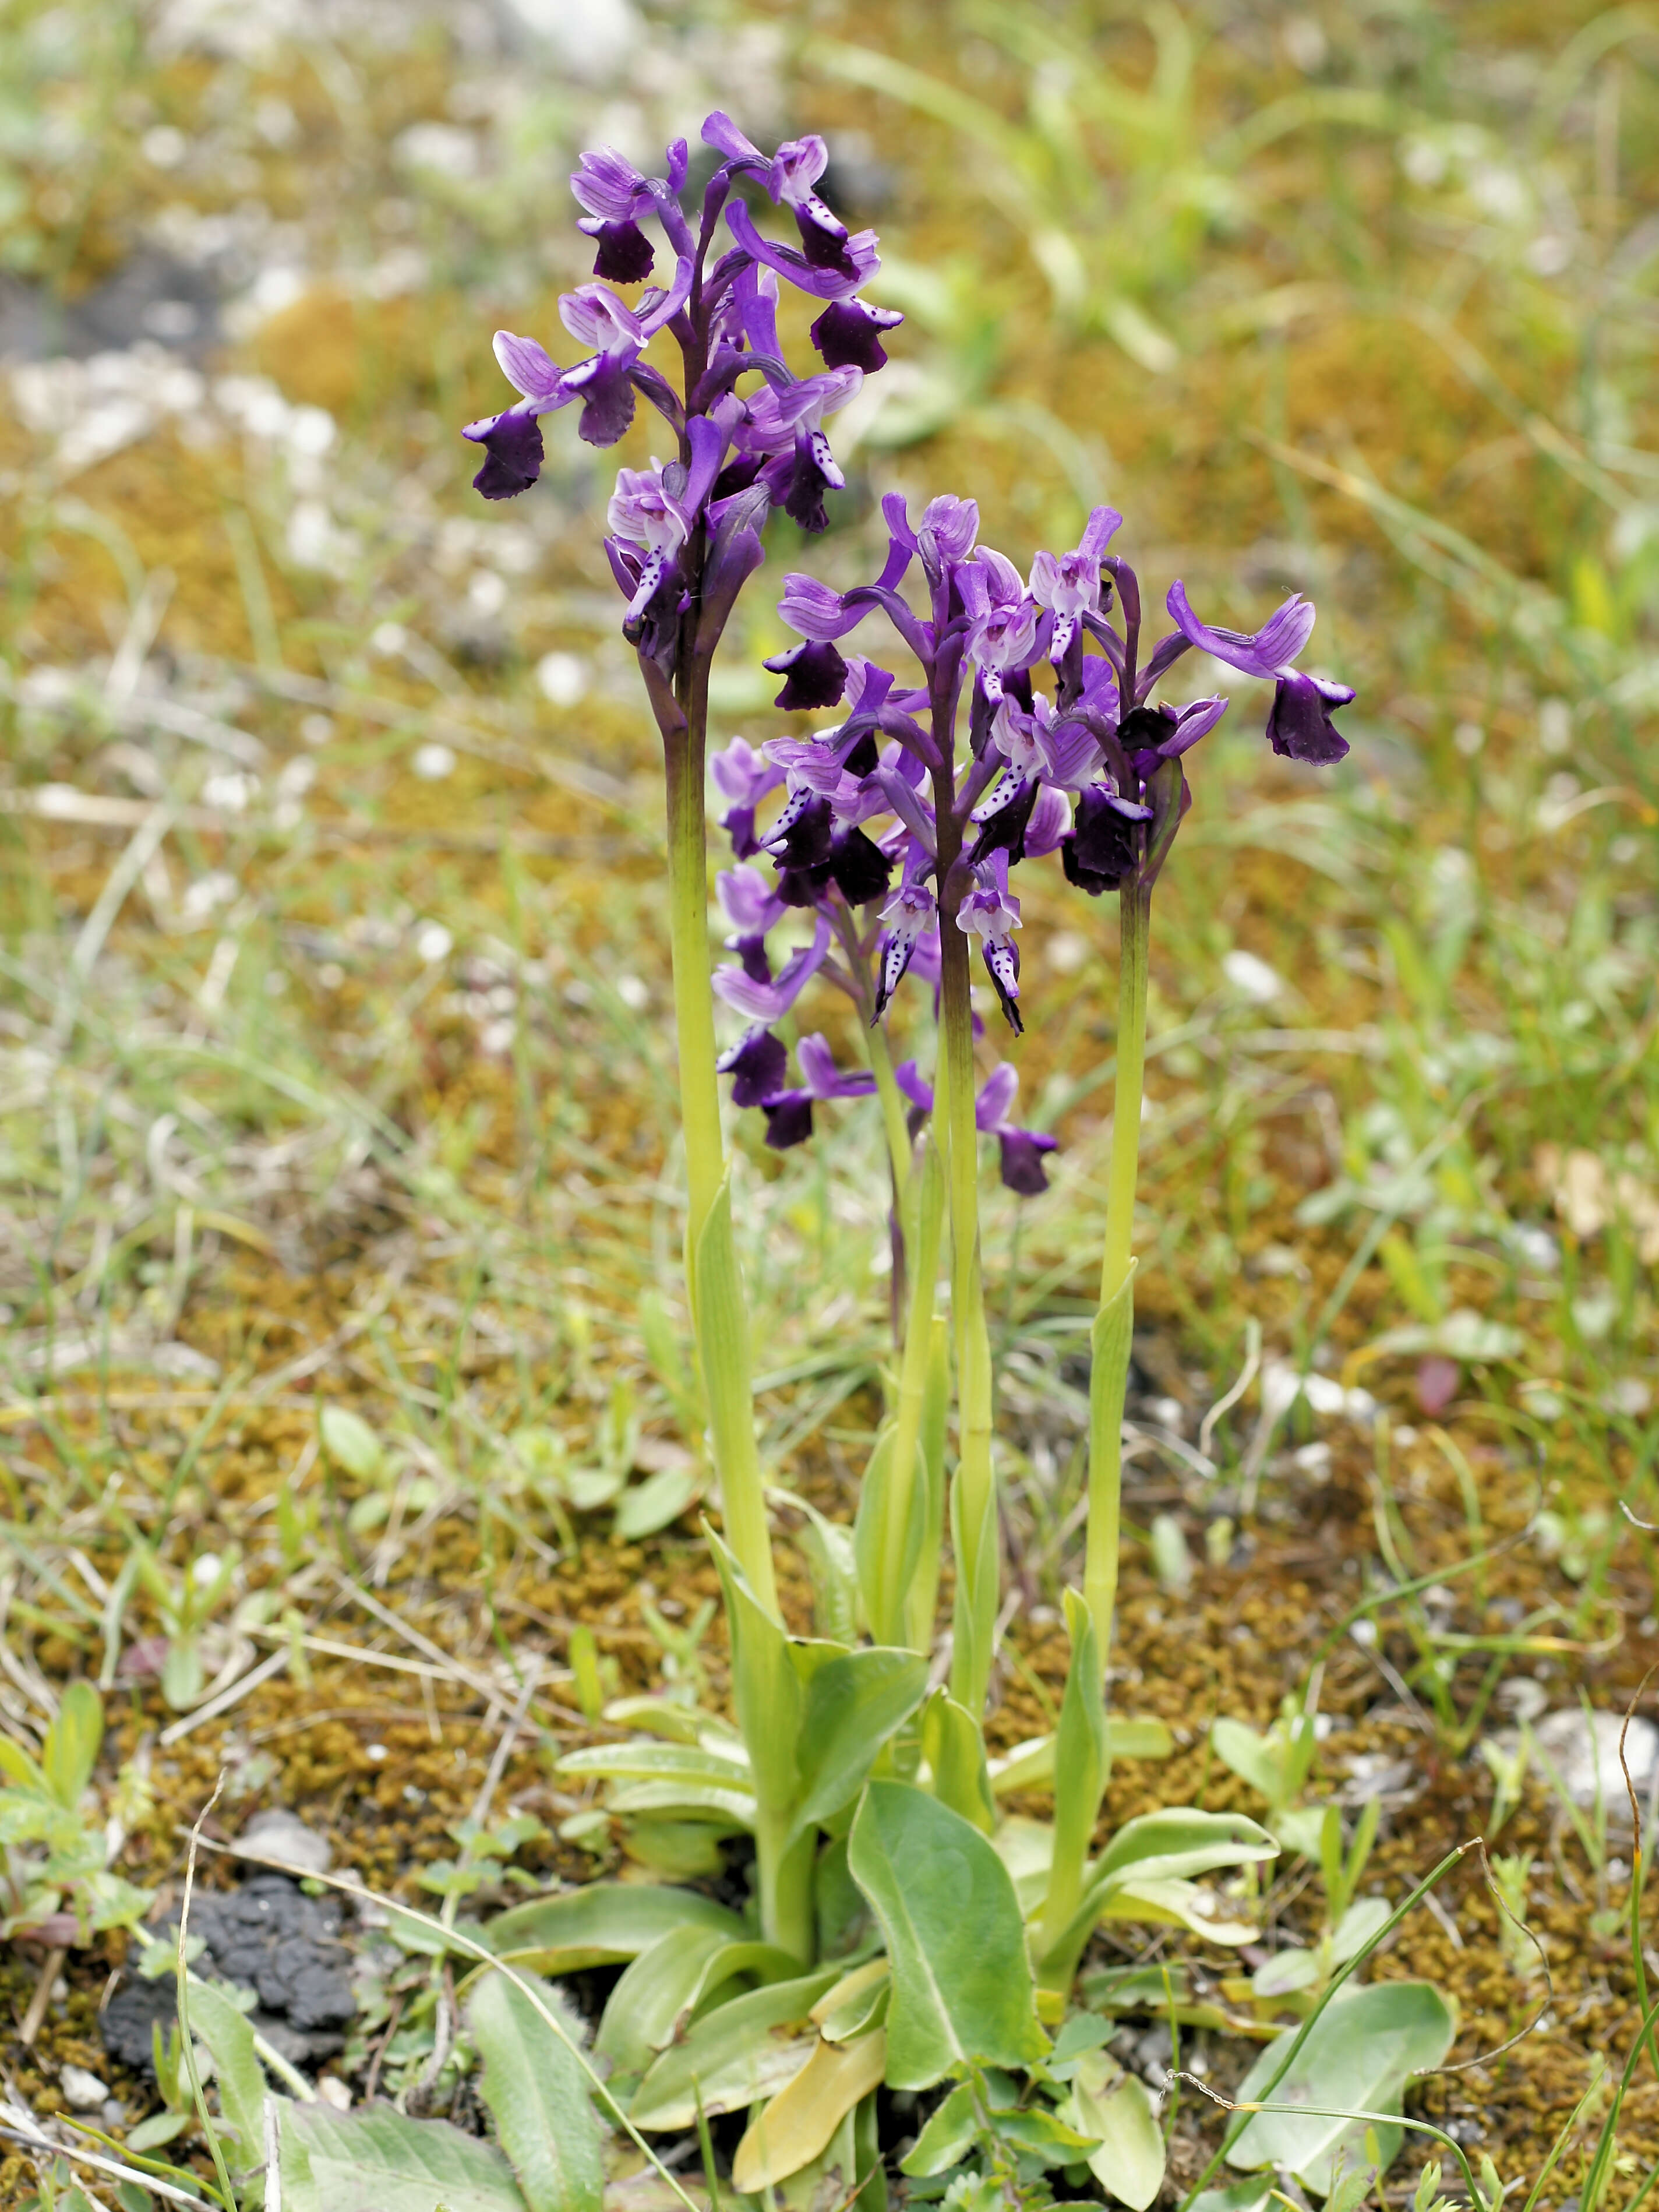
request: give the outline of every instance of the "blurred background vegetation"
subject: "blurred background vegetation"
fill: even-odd
[[[1195,809],[1158,896],[1139,1341],[1146,1448],[1198,1550],[1249,1575],[1237,1523],[1280,1532],[1280,1585],[1390,1528],[1392,1488],[1420,1515],[1423,1562],[1532,1523],[1528,1604],[1576,1651],[1624,1618],[1620,1680],[1656,1653],[1649,1540],[1659,1262],[1659,15],[1583,0],[14,0],[0,18],[0,1442],[14,1530],[19,1727],[68,1668],[197,1632],[131,1585],[111,1613],[135,1542],[180,1571],[206,1555],[217,1606],[200,1686],[234,1680],[237,1638],[335,1598],[307,1572],[315,1530],[336,1516],[365,1580],[404,1589],[469,1650],[507,1649],[508,1597],[559,1616],[622,1605],[647,1555],[566,1532],[629,1472],[669,1485],[620,1532],[636,1540],[701,1481],[674,1299],[679,1224],[653,746],[598,545],[617,459],[650,448],[642,422],[617,456],[550,428],[542,483],[513,507],[485,507],[460,422],[500,404],[495,325],[559,337],[556,298],[588,272],[564,180],[579,148],[608,139],[646,163],[712,106],[761,140],[819,129],[837,205],[881,232],[894,364],[840,421],[850,488],[809,563],[846,585],[879,535],[877,500],[971,492],[1022,569],[1109,498],[1149,588],[1182,574],[1220,618],[1252,629],[1288,588],[1320,607],[1312,665],[1358,686],[1351,760],[1327,773],[1274,761],[1254,699],[1195,763]],[[1115,918],[1056,878],[1027,895],[1022,1108],[1062,1139],[1049,1197],[990,1212],[1010,1529],[1036,1616],[1066,1569],[1102,1199]],[[778,1475],[845,1510],[885,1343],[885,1196],[878,1130],[850,1109],[814,1146],[779,1160],[746,1133],[742,1235],[764,1329],[761,1408]],[[757,664],[782,641],[762,580],[715,704],[722,738],[784,725]],[[392,1443],[318,1461],[318,1397],[351,1403]],[[349,1735],[283,1787],[373,1795]],[[214,1765],[194,1738],[153,1784],[192,1808]],[[1436,1646],[1431,1701],[1455,1737],[1473,1680]],[[1264,1718],[1284,1674],[1276,1655],[1237,1699]],[[1250,1385],[1199,1442],[1204,1409],[1242,1372]],[[1392,1413],[1393,1471],[1374,1464],[1371,1412]],[[350,1845],[388,1877],[399,1831]]]

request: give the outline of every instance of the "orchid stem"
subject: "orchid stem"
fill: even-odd
[[[932,1352],[933,1310],[943,1208],[941,1163],[937,1144],[924,1135],[909,1188],[915,1203],[905,1207],[909,1287],[895,1425],[889,1506],[884,1534],[884,1559],[881,1586],[892,1609],[890,1619],[871,1624],[878,1642],[899,1647],[907,1642],[910,1590],[902,1573],[912,1514],[921,1508],[918,1467]]]
[[[1133,1338],[1133,1231],[1144,1077],[1150,924],[1150,888],[1131,878],[1121,890],[1117,1053],[1107,1215],[1099,1305],[1091,1332],[1091,1434],[1085,1589],[1103,1674],[1109,1666],[1118,1575],[1121,1480],[1121,1424]]]
[[[958,1460],[951,1500],[951,1522],[957,1572],[951,1695],[977,1720],[982,1712],[989,1678],[999,1591],[998,1534],[991,1445],[992,1372],[983,1298],[978,1219],[978,1153],[969,946],[963,933],[948,927],[941,931],[943,1049],[938,1109],[948,1130],[952,1314],[957,1365]]]
[[[875,1079],[891,1163],[896,1200],[902,1205],[906,1193],[911,1166],[912,1146],[908,1127],[905,1103],[896,1081],[888,1038],[883,1024],[865,1029],[870,1066]]]
[[[731,1239],[729,1206],[721,1204],[726,1170],[720,1115],[708,923],[704,777],[707,712],[707,667],[699,662],[679,695],[685,731],[665,744],[670,929],[682,1123],[687,1160],[688,1203],[685,1263],[689,1302],[710,1413],[709,1438],[727,1538],[757,1598],[775,1616],[777,1610],[775,1582],[753,1420],[749,1319]],[[699,1260],[707,1231],[715,1240],[706,1256],[711,1280],[699,1284]]]

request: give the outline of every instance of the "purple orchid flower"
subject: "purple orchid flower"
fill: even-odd
[[[1101,561],[1107,546],[1124,520],[1117,511],[1103,504],[1091,510],[1083,537],[1075,550],[1058,556],[1041,550],[1034,557],[1029,585],[1030,597],[1038,606],[1050,611],[1054,617],[1050,642],[1050,658],[1057,664],[1064,658],[1085,613],[1098,612],[1101,604]]]
[[[1267,732],[1275,751],[1284,757],[1323,764],[1344,758],[1350,747],[1329,720],[1332,708],[1351,703],[1356,694],[1347,687],[1302,673],[1292,665],[1307,645],[1315,623],[1315,608],[1297,593],[1291,595],[1257,633],[1249,635],[1203,624],[1194,613],[1179,579],[1170,588],[1166,605],[1183,639],[1247,675],[1274,682],[1275,690]]]
[[[730,805],[720,823],[732,839],[735,856],[741,861],[751,858],[759,849],[755,828],[757,810],[760,801],[784,783],[784,773],[739,738],[709,758],[709,769],[717,788]]]
[[[573,194],[585,212],[576,227],[594,240],[598,252],[592,275],[612,283],[634,283],[650,276],[654,263],[653,249],[639,226],[641,218],[654,214],[662,219],[678,252],[691,252],[690,234],[678,207],[678,194],[684,186],[689,166],[688,147],[684,138],[669,148],[666,179],[647,179],[614,149],[605,148],[582,153],[570,182]]]
[[[830,933],[828,919],[819,915],[812,943],[792,954],[775,979],[758,980],[742,965],[729,963],[715,969],[712,982],[717,996],[750,1022],[770,1025],[783,1018],[811,977],[822,965],[830,950]]]
[[[536,340],[501,331],[493,343],[499,365],[521,397],[511,408],[464,426],[463,436],[485,447],[487,458],[473,484],[485,498],[513,497],[537,481],[544,452],[536,418],[579,400],[583,404],[578,434],[599,447],[616,443],[633,420],[639,358],[651,337],[681,310],[690,290],[693,264],[683,255],[672,288],[647,294],[638,310],[631,310],[605,286],[594,283],[561,297],[561,319],[574,337],[596,349],[591,359],[561,370]]]
[[[1019,901],[1008,892],[1008,854],[1004,851],[994,851],[975,867],[975,887],[963,899],[956,916],[958,929],[980,939],[982,957],[1006,1017],[1016,1034],[1023,1033],[1024,1024],[1018,1007],[1019,956],[1011,933],[1021,926]]]
[[[765,1142],[771,1149],[786,1150],[811,1136],[814,1103],[838,1099],[866,1097],[876,1092],[875,1078],[866,1071],[844,1075],[836,1068],[830,1046],[821,1034],[802,1037],[796,1048],[797,1060],[805,1080],[802,1088],[781,1090],[759,1101],[768,1123]]]
[[[1008,1118],[1018,1085],[1018,1074],[1011,1063],[1000,1062],[987,1076],[976,1097],[975,1121],[979,1132],[998,1137],[1000,1153],[1000,1176],[1005,1186],[1020,1195],[1034,1196],[1048,1188],[1043,1156],[1058,1149],[1058,1139],[1046,1133],[1017,1127]],[[920,1075],[914,1058],[897,1066],[894,1075],[899,1088],[923,1115],[933,1113],[934,1088]]]
[[[824,416],[847,404],[862,386],[863,372],[855,367],[827,371],[778,389],[765,386],[747,401],[744,417],[735,431],[739,450],[766,459],[760,476],[774,504],[780,506],[804,529],[815,533],[827,526],[823,495],[827,489],[843,489],[846,483],[822,427]]]

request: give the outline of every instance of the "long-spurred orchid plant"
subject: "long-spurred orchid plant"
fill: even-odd
[[[693,1888],[590,1886],[503,1915],[491,1940],[548,1968],[628,1959],[596,2038],[629,2120],[650,2130],[750,2111],[732,2179],[746,2192],[872,2170],[876,2090],[957,2081],[905,2169],[936,2174],[972,2153],[983,2173],[1013,2179],[1087,2160],[1111,2189],[1115,2136],[1148,2117],[1087,2035],[1049,2045],[1085,1944],[1103,1917],[1161,1921],[1243,1942],[1200,1877],[1272,1856],[1273,1839],[1244,1818],[1178,1808],[1129,1822],[1097,1851],[1096,1831],[1113,1753],[1168,1751],[1156,1725],[1108,1717],[1152,891],[1190,800],[1184,759],[1227,709],[1221,696],[1164,704],[1159,690],[1191,647],[1274,687],[1266,734],[1281,755],[1328,763],[1347,750],[1330,716],[1352,692],[1298,668],[1314,610],[1293,598],[1252,637],[1200,623],[1177,581],[1166,601],[1176,628],[1146,650],[1137,576],[1110,549],[1122,518],[1099,505],[1072,550],[1036,553],[1027,575],[979,539],[976,503],[946,494],[915,520],[896,494],[882,501],[889,548],[875,580],[843,592],[805,573],[787,575],[778,611],[800,641],[771,659],[781,709],[840,717],[810,733],[708,752],[709,670],[775,507],[813,532],[843,482],[824,423],[886,360],[883,339],[902,319],[858,296],[879,268],[872,233],[850,234],[817,191],[827,151],[810,137],[765,155],[718,113],[702,134],[718,160],[694,222],[681,204],[690,163],[683,141],[651,178],[609,149],[584,155],[574,184],[596,276],[560,305],[586,357],[561,368],[532,340],[498,332],[495,355],[520,398],[465,434],[485,449],[476,488],[492,500],[526,490],[544,459],[539,417],[574,404],[589,443],[616,443],[644,400],[666,424],[671,457],[619,471],[605,544],[665,758],[669,920],[688,1195],[685,1271],[724,1527],[710,1535],[726,1596],[735,1724],[671,1694],[613,1705],[629,1736],[567,1756],[562,1771],[602,1781],[613,1820],[648,1867],[686,1878],[718,1870],[720,1839],[747,1832],[756,1845],[755,1919],[747,1924]],[[1026,1197],[1043,1190],[1054,1138],[1017,1125],[1012,1061],[981,1066],[975,963],[1012,1043],[1022,1030],[1018,868],[1051,857],[1085,895],[1119,892],[1121,1006],[1107,1225],[1093,1346],[1088,1529],[1081,1590],[1066,1594],[1072,1661],[1056,1734],[992,1763],[982,1732],[1002,1596],[990,1354],[978,1231],[981,1137],[995,1138],[1003,1182]],[[820,1635],[790,1635],[779,1612],[719,1084],[781,1150],[811,1139],[821,1112],[870,1097],[882,1117],[894,1195],[897,1372],[850,1533],[808,1516]],[[852,1002],[864,1062],[843,1066],[819,1028],[783,1035],[827,988]],[[808,295],[818,367],[797,375],[778,339],[780,285]],[[710,781],[732,855],[717,879],[728,961],[711,960],[706,817]],[[946,1532],[955,1573],[947,1665],[933,1663]],[[1051,1787],[1051,1823],[1004,1817],[1010,1790]],[[793,219],[799,244],[768,234],[750,206],[757,189]],[[896,641],[891,668],[850,647],[873,617]],[[678,348],[677,377],[646,358]],[[1015,2113],[1012,2073],[1036,2087]]]

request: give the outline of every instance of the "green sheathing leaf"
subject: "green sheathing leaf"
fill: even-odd
[[[988,1839],[969,1822],[911,1784],[884,1780],[869,1784],[850,1834],[849,1866],[881,1924],[893,1971],[894,1992],[889,2015],[888,2086],[908,2089],[928,2087],[956,2066],[976,2063],[1015,2067],[1041,2060],[1049,2043],[1038,2021],[1022,1920],[1012,1880]]]
[[[1399,2112],[1406,2080],[1413,2072],[1439,2066],[1450,2046],[1456,2025],[1445,1999],[1427,1982],[1400,1981],[1341,1991],[1330,2003],[1283,2078],[1268,2091],[1294,2031],[1288,2031],[1263,2050],[1237,2094],[1241,2104],[1264,2099],[1270,2105],[1314,2107],[1316,2111],[1266,2112],[1253,2116],[1232,2135],[1226,2149],[1227,2162],[1243,2170],[1282,2166],[1322,2197],[1330,2192],[1336,2166],[1343,2158],[1351,2168],[1365,2162],[1364,2138],[1371,2127],[1383,2167],[1392,2160],[1401,2142],[1401,2129],[1344,2118],[1345,2112]]]
[[[592,1966],[620,1963],[638,1956],[671,1929],[690,1923],[718,1930],[735,1941],[747,1932],[735,1914],[697,1893],[672,1887],[598,1882],[526,1903],[495,1917],[484,1926],[482,1938],[497,1955],[532,1963],[538,1972],[551,1974],[574,1972]]]
[[[278,2171],[283,2212],[528,2212],[507,2159],[495,2145],[468,2136],[442,2121],[410,2119],[386,2106],[375,2106],[359,2114],[340,2115],[319,2102],[300,2106],[283,2100],[278,2105]]]
[[[719,1930],[687,1923],[669,1931],[629,1965],[611,1991],[595,2039],[595,2056],[609,2059],[616,2075],[641,2075],[672,2039],[683,2017],[720,1984],[740,1973],[754,1973],[763,1982],[795,1977],[799,1964],[771,1946],[732,1941]]]
[[[756,1990],[722,2004],[693,2025],[684,2039],[666,2049],[647,2074],[629,2107],[629,2116],[636,2126],[657,2131],[694,2126],[700,2101],[706,2116],[745,2108],[781,2088],[803,2065],[818,2039],[809,2019],[814,2004],[841,1978],[840,1970],[830,1966],[814,1974]]]
[[[529,1995],[506,1974],[492,1968],[475,1985],[465,2004],[468,2023],[483,2063],[483,2098],[531,2212],[600,2212],[603,2193],[600,2128],[590,2098],[586,2075],[572,2046],[580,2033],[561,1994],[550,1989],[545,1999],[568,2023],[571,2042],[562,2038],[537,2009]]]
[[[834,1657],[817,1668],[808,1688],[799,1759],[800,1789],[792,1832],[797,1834],[813,1823],[826,1820],[848,1805],[865,1782],[881,1748],[917,1708],[926,1692],[929,1662],[921,1656],[893,1650],[866,1648]]]
[[[1139,2078],[1124,2071],[1101,2052],[1089,2054],[1077,2067],[1070,2101],[1062,2109],[1065,2116],[1081,2133],[1098,2138],[1098,2147],[1086,2155],[1089,2167],[1107,2193],[1135,2212],[1146,2212],[1163,2185],[1166,2160],[1165,2146],[1151,2092]]]

